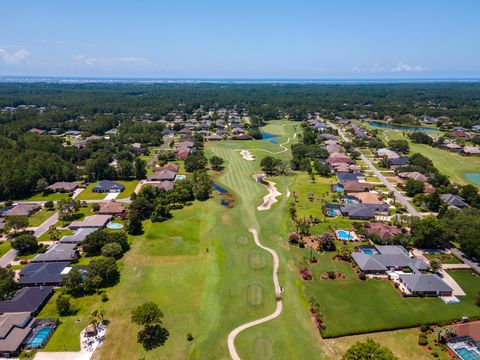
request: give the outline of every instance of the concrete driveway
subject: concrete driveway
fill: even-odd
[[[8,252],[3,255],[0,259],[0,267],[7,267],[14,259],[17,255],[17,250],[11,249]]]

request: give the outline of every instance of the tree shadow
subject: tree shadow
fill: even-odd
[[[158,324],[153,325],[149,325],[145,326],[143,330],[139,331],[137,338],[138,343],[142,344],[145,350],[148,351],[152,350],[160,346],[164,345],[169,335],[169,331]]]

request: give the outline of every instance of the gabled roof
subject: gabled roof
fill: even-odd
[[[60,243],[70,243],[77,244],[83,242],[88,235],[93,232],[97,230],[98,229],[92,228],[79,228],[74,234],[70,235],[63,236],[60,240]]]
[[[51,262],[66,261],[70,262],[74,260],[78,252],[75,249],[76,244],[70,244],[60,243],[52,246],[44,253],[42,253],[33,258],[32,263],[41,262]]]
[[[37,312],[40,308],[50,296],[53,291],[53,287],[49,286],[44,286],[40,287],[27,287],[23,288],[17,292],[13,298],[9,300],[0,301],[0,313],[28,312],[29,313]]]
[[[34,322],[29,312],[20,312],[18,313],[7,313],[0,315],[0,352],[4,353],[15,353],[30,332]]]
[[[153,174],[147,177],[148,180],[151,181],[155,181],[168,180],[172,181],[175,179],[176,175],[176,173],[172,171],[168,170],[159,170],[161,171],[157,171]]]
[[[459,208],[465,208],[463,207],[469,206],[468,205],[463,198],[457,195],[451,194],[441,194],[440,197],[441,199],[445,204]]]
[[[106,190],[115,189],[119,189],[124,190],[125,188],[123,185],[113,181],[107,180],[102,180],[94,186],[94,190],[95,188],[108,189]]]
[[[85,218],[85,219],[80,221],[76,221],[72,222],[69,226],[70,229],[87,228],[102,228],[110,221],[111,217],[110,215],[91,215],[86,217]]]

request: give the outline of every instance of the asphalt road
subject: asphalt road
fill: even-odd
[[[39,237],[47,231],[51,225],[55,225],[57,223],[58,219],[58,212],[55,212],[54,214],[43,223],[35,229],[34,234],[37,238]]]
[[[394,194],[396,200],[403,206],[407,209],[408,213],[412,216],[419,217],[421,218],[422,216],[408,201],[406,197],[399,191],[395,187],[394,185],[389,182],[373,164],[367,157],[361,154],[361,159],[370,169],[375,175],[387,188],[390,191]],[[337,129],[339,134],[345,142],[351,142],[345,135],[341,129],[335,125],[329,123],[330,127]]]
[[[7,265],[11,263],[17,255],[17,250],[11,249],[8,252],[3,255],[0,259],[0,267],[7,267]]]

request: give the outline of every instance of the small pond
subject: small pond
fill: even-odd
[[[262,140],[268,140],[269,142],[273,144],[277,144],[278,142],[278,136],[267,133],[262,133]]]
[[[381,128],[386,129],[390,129],[404,131],[433,131],[437,130],[435,128],[431,128],[415,126],[401,126],[393,125],[382,122],[371,121],[367,124],[373,127]]]
[[[480,185],[480,173],[465,173],[464,175],[467,180],[477,185]]]
[[[216,184],[212,184],[212,188],[218,192],[221,197],[220,199],[220,203],[221,205],[226,207],[231,208],[235,206],[235,200],[234,196],[227,191],[227,190]]]

